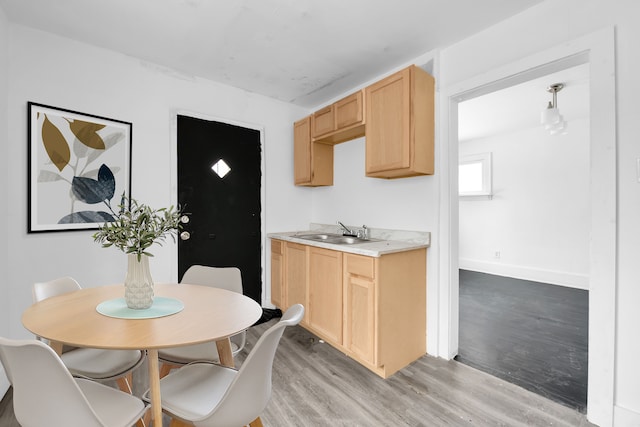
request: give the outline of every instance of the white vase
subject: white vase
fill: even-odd
[[[132,309],[145,309],[152,306],[154,294],[154,287],[152,278],[150,273],[148,255],[142,255],[139,262],[136,254],[128,254],[128,269],[124,284],[125,290],[125,300],[128,307]]]

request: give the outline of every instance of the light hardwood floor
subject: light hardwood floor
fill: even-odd
[[[592,426],[583,414],[458,362],[426,356],[386,380],[381,379],[327,344],[319,342],[317,338],[299,326],[286,329],[274,362],[272,398],[261,418],[265,427],[338,426],[526,426]],[[10,395],[0,403],[0,427],[18,426],[12,413]],[[277,320],[273,320],[252,328],[248,333],[247,349],[251,348],[261,333]],[[143,378],[146,367],[141,367],[137,373],[137,378]],[[136,385],[136,393],[145,386],[143,381]],[[168,425],[167,418],[163,424]]]

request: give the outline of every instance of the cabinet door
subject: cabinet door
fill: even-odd
[[[345,340],[344,345],[348,350],[363,360],[368,362],[374,366],[376,363],[376,355],[375,348],[376,344],[375,333],[375,282],[371,279],[364,278],[353,275],[348,275],[345,284]]]
[[[411,110],[411,100],[410,69],[405,69],[367,87],[365,96],[366,110],[366,174],[389,170],[409,168],[411,157],[410,142]]]
[[[343,311],[342,264],[342,252],[313,247],[309,247],[309,264],[308,269],[309,289],[308,320],[310,328],[326,339],[338,345],[342,345],[342,315]]]
[[[286,292],[285,309],[289,308],[291,305],[299,303],[306,307],[308,306],[307,297],[307,246],[289,242],[287,242],[285,248],[285,282]],[[305,318],[307,317],[305,312]]]
[[[377,350],[376,305],[376,284],[374,276],[375,262],[373,258],[350,254],[344,254],[344,345],[350,353],[362,360],[377,367]]]
[[[283,257],[283,242],[279,240],[271,240],[271,302],[278,308],[283,309],[284,296]]]
[[[313,138],[318,137],[333,131],[335,130],[335,119],[334,114],[333,105],[330,105],[315,112],[312,117],[312,129],[311,133]]]
[[[294,181],[295,185],[315,186],[328,186],[333,185],[333,145],[312,142],[311,137],[311,116],[310,116],[294,123]]]
[[[356,124],[362,123],[363,119],[363,102],[362,91],[359,91],[335,103],[334,107],[335,113],[335,124],[337,131]]]
[[[311,182],[311,154],[310,117],[307,117],[294,123],[294,179],[296,185],[305,184]]]

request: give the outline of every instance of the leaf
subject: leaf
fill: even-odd
[[[79,141],[91,148],[102,150],[104,150],[105,146],[104,142],[101,136],[96,133],[105,127],[104,125],[79,120],[75,120],[70,123],[70,129]]]
[[[74,138],[73,145],[72,143],[73,148],[73,152],[77,158],[84,158],[88,156],[90,152],[92,153],[97,151],[98,153],[102,153],[102,151],[92,150],[86,145],[81,142],[78,138]]]
[[[42,129],[42,142],[49,157],[58,170],[62,171],[69,162],[70,158],[70,150],[68,144],[60,130],[51,122],[45,114]]]
[[[87,204],[95,204],[112,199],[115,191],[115,179],[112,172],[106,165],[102,165],[98,173],[98,178],[97,180],[89,178],[75,176],[72,181],[72,191],[75,197]]]
[[[49,171],[44,170],[40,170],[38,174],[37,182],[51,182],[61,180],[63,179],[63,177],[57,173]]]
[[[115,146],[122,140],[124,139],[124,132],[117,132],[107,135],[103,140],[105,145],[105,149],[100,151],[96,150],[93,150],[89,152],[87,163],[91,163],[101,155],[101,154]]]
[[[102,211],[82,211],[80,212],[76,212],[65,216],[58,221],[58,224],[85,223],[94,223],[114,221],[114,217],[110,213]]]
[[[125,135],[124,132],[115,132],[113,133],[108,135],[104,138],[105,148],[106,149],[110,149],[122,140],[123,140]]]
[[[86,171],[81,175],[79,176],[97,179],[99,171],[99,169],[92,169]],[[109,168],[114,176],[121,170],[121,168],[116,166],[117,167],[111,167]]]
[[[107,192],[107,196],[106,199],[111,200],[114,196],[116,184],[114,175],[111,169],[103,163],[100,168],[98,172],[98,180],[105,188]]]
[[[162,245],[168,235],[176,242],[175,234],[181,227],[180,218],[182,214],[181,209],[175,210],[173,206],[166,208],[154,209],[146,205],[139,203],[134,199],[128,198],[123,192],[120,204],[120,212],[114,215],[116,219],[101,226],[97,232],[93,234],[94,241],[101,243],[103,247],[114,246],[126,253],[144,254],[152,256],[147,250],[155,243]]]

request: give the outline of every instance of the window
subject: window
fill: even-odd
[[[459,196],[473,198],[492,198],[492,188],[491,184],[492,178],[492,161],[491,153],[476,154],[461,156],[459,160]]]
[[[230,173],[230,168],[223,159],[219,159],[211,168],[220,178],[224,178],[229,171]]]

